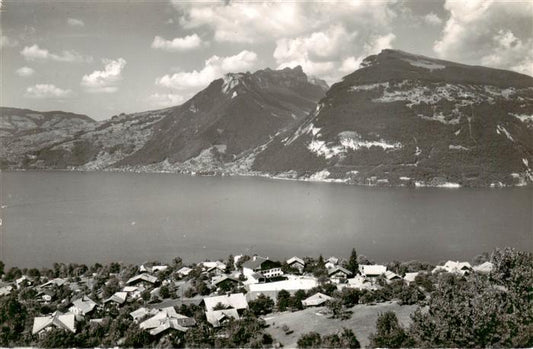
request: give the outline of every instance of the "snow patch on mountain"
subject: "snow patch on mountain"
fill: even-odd
[[[496,130],[497,134],[501,135],[503,133],[510,141],[514,142],[514,140],[510,133],[502,126],[501,125],[497,125],[497,129]]]

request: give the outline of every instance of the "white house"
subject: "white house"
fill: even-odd
[[[494,266],[493,263],[487,261],[479,265],[473,267],[473,270],[477,272],[482,273],[488,274],[489,273],[493,270]]]
[[[286,261],[287,265],[290,267],[298,270],[300,274],[304,272],[303,271],[305,266],[305,261],[302,259],[296,256],[294,256]]]
[[[207,297],[203,299],[206,310],[205,314],[208,322],[212,324],[215,328],[221,326],[224,321],[230,318],[239,319],[242,312],[248,308],[248,303],[244,294],[242,293],[219,296]],[[215,309],[218,305],[222,305],[225,309]]]
[[[387,270],[386,266],[380,265],[359,265],[359,271],[361,275],[368,277],[377,277],[384,274]]]
[[[472,267],[469,262],[448,261],[443,265],[445,266],[436,266],[432,271],[432,273],[443,271],[445,272],[457,274],[464,275],[468,273],[472,270]]]
[[[281,269],[281,263],[274,261],[268,259],[263,257],[258,256],[254,256],[251,260],[247,261],[242,265],[244,277],[248,277],[257,272],[262,274],[265,278],[270,278],[283,275],[283,271]]]

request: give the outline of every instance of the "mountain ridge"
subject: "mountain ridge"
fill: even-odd
[[[90,130],[58,145],[39,149],[29,155],[34,158],[26,164],[27,168],[68,168],[82,170],[114,170],[148,172],[175,172],[195,174],[255,175],[278,178],[338,182],[364,185],[405,186],[470,186],[474,187],[527,185],[533,183],[533,173],[529,165],[533,162],[533,78],[519,73],[452,62],[395,50],[384,50],[364,59],[360,68],[325,90],[325,82],[306,75],[301,67],[273,70],[268,68],[251,73],[231,73],[213,81],[203,90],[181,105],[159,110],[118,116],[100,123]]]

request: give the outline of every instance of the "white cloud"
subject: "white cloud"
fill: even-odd
[[[0,35],[0,48],[7,47],[14,47],[18,46],[19,42],[15,39],[13,39],[3,35]]]
[[[212,81],[220,77],[224,74],[230,72],[242,72],[250,69],[257,63],[257,53],[245,50],[236,55],[227,57],[220,57],[215,55],[206,60],[204,67],[200,70],[194,70],[190,72],[178,72],[171,75],[168,74],[156,79],[156,84],[163,87],[171,88],[177,90],[188,90],[197,89],[205,87]]]
[[[33,69],[29,67],[25,66],[16,70],[16,74],[21,77],[27,77],[31,76],[35,73],[34,69]]]
[[[172,52],[181,51],[185,51],[194,49],[200,47],[202,42],[200,38],[197,34],[193,34],[180,38],[175,38],[172,40],[167,40],[159,36],[155,36],[153,41],[151,47],[155,49],[159,49]]]
[[[454,1],[447,0],[444,6],[450,12],[450,17],[446,23],[440,39],[435,42],[433,49],[441,57],[473,64],[484,64],[499,68],[510,69],[531,74],[533,69],[532,64],[533,40],[531,36],[531,21],[533,10],[533,2],[528,1],[520,2],[506,2],[491,0]]]
[[[425,15],[423,19],[426,24],[433,25],[437,26],[442,24],[442,22],[443,22],[441,18],[433,12],[431,12],[426,15]]]
[[[361,27],[384,27],[395,14],[390,8],[394,1],[380,1],[334,0],[325,2],[311,1],[271,2],[273,1],[211,2],[194,3],[176,0],[172,1],[181,15],[180,24],[187,28],[195,28],[206,26],[212,29],[216,41],[225,42],[254,43],[298,36],[320,31],[334,23],[346,23],[350,25]]]
[[[350,73],[357,69],[363,58],[371,54],[378,53],[383,49],[390,48],[395,35],[391,33],[382,35],[367,35],[363,42],[357,33],[349,34],[341,25],[335,25],[322,32],[316,32],[306,36],[293,39],[281,39],[276,42],[276,48],[273,55],[278,64],[278,68],[301,66],[306,74],[323,78],[330,84],[339,80],[342,74]],[[351,54],[357,50],[360,55],[357,59]]]
[[[104,70],[96,71],[82,77],[81,84],[87,92],[96,93],[115,93],[118,89],[117,84],[122,78],[121,74],[127,62],[122,57],[115,60],[105,59],[101,61],[105,64]]]
[[[88,56],[84,56],[74,51],[69,51],[65,50],[60,54],[55,54],[46,49],[42,49],[37,45],[35,44],[31,46],[25,46],[20,53],[27,61],[31,61],[42,60],[42,61],[49,60],[60,62],[92,62],[92,57]]]
[[[82,20],[74,18],[68,18],[67,21],[68,25],[75,27],[83,27],[85,24]]]
[[[26,89],[25,97],[31,98],[44,99],[56,99],[67,98],[72,95],[72,91],[67,89],[67,90],[59,88],[52,84],[37,84]]]
[[[481,58],[481,64],[494,67],[504,67],[519,72],[533,75],[533,46],[531,40],[526,40],[525,42],[519,39],[509,30],[504,30],[502,29],[494,36],[493,41],[494,46],[491,53]]]
[[[170,94],[160,93],[155,93],[151,95],[150,95],[148,99],[151,104],[157,107],[166,107],[179,105],[186,101],[186,97],[180,94],[176,94],[168,93]]]

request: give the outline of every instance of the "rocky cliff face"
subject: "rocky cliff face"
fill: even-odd
[[[344,181],[363,184],[480,186],[519,185],[533,182],[533,128],[533,78],[513,72],[459,64],[392,50],[384,50],[379,54],[365,59],[362,68],[349,75],[330,89],[312,114],[292,129],[280,135],[257,156],[253,165],[254,170],[278,176]]]

